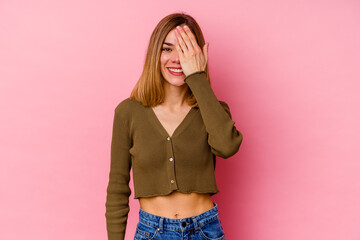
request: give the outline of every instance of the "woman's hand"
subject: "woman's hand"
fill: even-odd
[[[189,28],[185,24],[184,28],[178,25],[176,30],[175,28],[176,42],[176,48],[178,52],[180,60],[180,64],[182,68],[184,74],[187,76],[195,72],[204,71],[206,67],[208,60],[208,49],[209,43],[206,43],[203,47],[203,52],[197,43],[196,39],[194,35]]]

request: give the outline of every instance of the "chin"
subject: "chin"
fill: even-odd
[[[178,77],[166,74],[164,78],[167,83],[171,85],[180,86],[186,83],[184,81],[185,77],[186,76],[180,76]]]
[[[182,79],[178,80],[166,80],[167,83],[174,86],[181,86],[185,84],[184,80]]]

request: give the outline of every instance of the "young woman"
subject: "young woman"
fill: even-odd
[[[219,217],[217,204],[210,197],[219,192],[215,178],[215,170],[216,156],[227,158],[234,155],[238,150],[243,138],[234,125],[228,105],[223,101],[219,101],[211,88],[207,64],[209,43],[205,44],[204,37],[198,24],[191,16],[181,13],[177,13],[166,16],[158,23],[151,36],[142,74],[129,98],[122,101],[115,108],[111,147],[111,161],[105,213],[107,224],[108,240],[124,239],[129,209],[129,197],[131,193],[129,185],[131,167],[133,169],[134,199],[139,199],[140,206],[138,223],[134,239],[226,239]]]

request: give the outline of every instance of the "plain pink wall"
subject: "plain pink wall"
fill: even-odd
[[[113,111],[117,104],[129,95],[141,72],[149,37],[156,24],[166,15],[180,10],[197,18],[209,43],[209,64],[213,88],[219,99],[228,102],[238,129],[244,134],[244,140],[239,152],[228,160],[218,158],[216,170],[217,181],[220,192],[212,198],[219,204],[220,216],[228,239],[261,240],[360,240],[360,192],[359,115],[360,1],[291,0],[221,1],[108,1],[78,0],[46,1],[4,0],[0,2],[0,184],[0,239],[8,240],[29,239],[44,240],[81,239],[106,239],[105,208],[106,189],[108,178]],[[139,204],[132,196],[126,240],[133,237],[138,217]]]

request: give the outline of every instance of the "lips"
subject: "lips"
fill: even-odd
[[[168,68],[169,73],[175,76],[181,76],[185,74],[181,71],[182,72],[175,72],[170,70],[168,66],[167,70]],[[175,68],[170,67],[173,69],[181,69],[181,66],[180,68],[178,67],[173,67]]]
[[[172,70],[176,72],[182,72],[182,69],[180,68],[170,68],[170,67],[167,69]]]

